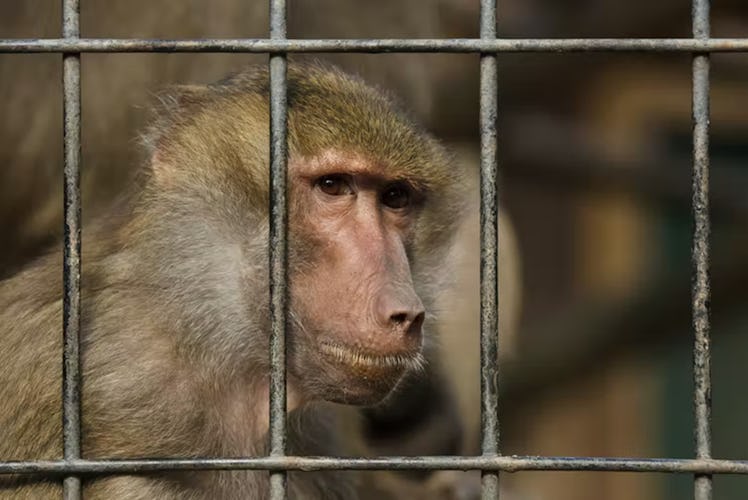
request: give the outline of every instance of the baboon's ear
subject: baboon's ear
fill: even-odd
[[[196,85],[176,85],[167,88],[155,95],[151,123],[142,139],[149,156],[148,162],[151,173],[158,182],[168,184],[174,173],[176,166],[168,153],[169,146],[171,142],[171,134],[175,128],[185,121],[186,117],[195,111],[206,102],[207,87]]]

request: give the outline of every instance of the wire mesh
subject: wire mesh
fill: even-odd
[[[345,470],[423,469],[482,470],[483,498],[498,498],[498,472],[535,471],[615,471],[695,474],[694,499],[712,499],[712,474],[748,474],[748,461],[712,459],[711,452],[709,269],[709,54],[715,52],[748,52],[748,38],[710,38],[709,0],[693,0],[693,38],[633,39],[501,39],[496,37],[496,0],[481,0],[480,39],[330,39],[298,40],[286,39],[286,0],[271,0],[270,39],[207,39],[203,40],[95,39],[79,38],[79,0],[63,0],[63,39],[1,39],[0,53],[62,53],[63,62],[64,126],[64,225],[63,404],[64,460],[0,462],[0,474],[46,474],[63,477],[65,499],[81,498],[81,475],[138,473],[174,470],[266,470],[271,472],[270,493],[273,500],[286,498],[286,470]],[[499,455],[498,391],[498,279],[496,265],[498,254],[498,202],[496,148],[497,76],[498,56],[503,53],[526,52],[588,52],[693,52],[693,272],[692,303],[694,338],[694,363],[695,459],[675,459],[503,456]],[[480,105],[481,154],[481,344],[482,456],[443,456],[355,458],[286,456],[285,342],[287,223],[286,196],[286,54],[299,52],[444,52],[481,54]],[[80,162],[81,141],[80,54],[84,52],[248,52],[270,54],[271,96],[271,136],[270,299],[272,312],[270,406],[270,452],[268,457],[225,459],[86,460],[81,458],[79,335],[80,325],[80,249],[81,245]]]

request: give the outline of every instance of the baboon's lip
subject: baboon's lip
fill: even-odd
[[[386,354],[378,353],[374,351],[327,341],[323,341],[318,344],[321,352],[339,363],[353,367],[378,370],[420,370],[423,368],[425,361],[420,351],[406,351],[398,353]]]

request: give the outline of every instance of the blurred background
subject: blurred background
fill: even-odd
[[[520,324],[503,322],[501,382],[502,453],[509,454],[650,457],[693,457],[690,292],[691,58],[689,54],[616,54],[508,54],[499,56],[499,156],[501,203],[514,223],[521,259],[522,288],[502,286],[502,309],[523,304]],[[748,54],[715,54],[712,58],[711,150],[714,457],[748,460],[748,399],[745,394],[748,364]],[[61,57],[53,55],[0,55],[0,92],[5,98],[0,124],[0,229],[6,240],[0,248],[0,277],[10,275],[55,239],[61,226]],[[138,162],[137,132],[147,121],[147,103],[163,84],[213,81],[249,62],[264,62],[267,57],[219,54],[83,54],[84,217],[94,217],[125,184]],[[320,55],[394,93],[478,175],[478,56],[459,54]],[[289,36],[299,38],[478,37],[478,0],[314,0],[289,0]],[[500,37],[691,37],[690,2],[667,0],[502,0],[499,5]],[[82,37],[267,37],[266,1],[226,0],[82,0]],[[685,475],[616,473],[528,472],[502,475],[502,483],[514,498],[533,500],[673,500],[691,497],[692,477]],[[477,215],[464,231],[458,286],[469,294],[456,294],[442,307],[447,320],[443,340],[461,408],[469,423],[464,453],[474,453],[477,442]],[[5,0],[0,3],[0,38],[59,37],[59,0]],[[748,4],[743,0],[718,0],[712,6],[713,37],[748,37]],[[715,498],[742,500],[748,495],[748,476],[716,476]]]

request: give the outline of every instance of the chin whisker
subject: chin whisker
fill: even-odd
[[[308,335],[308,332],[305,326],[302,322],[301,320],[296,313],[292,310],[287,314],[289,314],[289,318],[294,325],[298,328],[299,332],[305,335]]]

